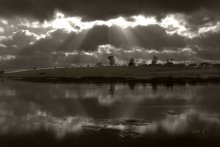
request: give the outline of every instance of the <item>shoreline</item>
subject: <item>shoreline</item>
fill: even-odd
[[[27,78],[0,78],[0,81],[21,81],[39,83],[83,83],[88,84],[92,83],[103,84],[115,84],[119,83],[124,84],[159,84],[170,85],[174,84],[178,85],[193,84],[191,85],[200,84],[211,83],[215,84],[215,83],[219,84],[220,82],[220,78],[213,77],[205,78],[174,78],[170,77],[164,78],[159,78],[145,79],[125,78],[110,78],[96,77],[88,78],[90,77],[82,78],[51,78],[43,77],[45,78],[39,77],[31,77]]]

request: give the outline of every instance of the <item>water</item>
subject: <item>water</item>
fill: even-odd
[[[108,84],[100,83],[96,84],[80,83],[35,83],[19,81],[0,81],[0,146],[20,146],[24,147],[35,146],[97,146],[160,146],[164,145],[175,146],[220,146],[220,84],[205,83],[199,84],[176,84],[172,85],[157,84],[134,84],[112,83]]]

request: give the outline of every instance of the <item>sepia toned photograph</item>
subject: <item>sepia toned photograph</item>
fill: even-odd
[[[0,147],[166,147],[220,147],[220,0],[0,0]]]

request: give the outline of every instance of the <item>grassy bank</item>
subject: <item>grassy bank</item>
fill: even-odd
[[[79,67],[67,68],[45,69],[37,69],[13,72],[3,73],[1,74],[1,78],[12,79],[29,79],[44,80],[49,79],[47,80],[64,79],[76,79],[74,80],[80,79],[80,80],[84,79],[88,80],[109,79],[113,80],[114,79],[121,80],[119,79],[130,80],[141,80],[164,79],[170,78],[177,79],[216,79],[220,78],[220,69],[218,68],[206,68],[196,69],[192,68],[172,67],[152,67],[150,66],[144,67],[138,66],[140,67],[129,67],[123,66],[125,67]]]

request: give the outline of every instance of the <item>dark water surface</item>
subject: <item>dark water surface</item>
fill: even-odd
[[[19,81],[0,81],[0,147],[10,146],[27,147],[58,146],[62,147],[69,146],[163,146],[167,145],[172,146],[220,146],[220,84],[205,83],[193,85],[189,84],[168,86],[151,84],[123,84],[115,83],[105,84],[67,83],[35,83]]]

